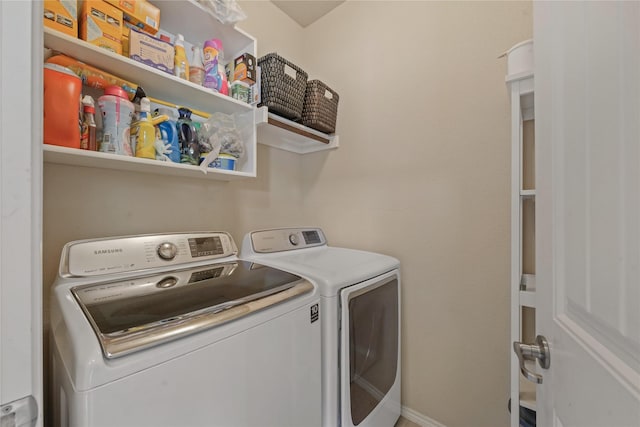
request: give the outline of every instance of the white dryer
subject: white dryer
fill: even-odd
[[[51,309],[54,425],[82,427],[152,427],[321,426],[321,392],[320,323],[317,318],[319,293],[313,284],[297,275],[277,269],[238,259],[236,246],[228,233],[209,232],[183,234],[149,235],[71,242],[64,247],[57,281],[53,290]]]
[[[323,231],[318,228],[286,228],[250,232],[245,235],[241,252],[242,258],[300,275],[317,285],[321,295],[320,316],[322,327],[322,423],[324,427],[345,427],[360,426],[393,427],[401,412],[400,388],[401,378],[400,351],[400,262],[393,257],[369,252],[328,246]]]

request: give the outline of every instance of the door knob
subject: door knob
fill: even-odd
[[[525,365],[525,360],[538,360],[538,362],[543,369],[548,369],[550,365],[550,355],[548,342],[544,336],[538,335],[536,338],[536,344],[524,344],[517,341],[513,343],[513,348],[519,360],[520,371],[524,375],[526,379],[535,383],[541,384],[543,380],[543,377],[528,370]]]

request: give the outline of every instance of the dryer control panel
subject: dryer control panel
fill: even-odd
[[[251,246],[255,253],[272,253],[312,247],[326,245],[326,240],[321,228],[284,228],[282,229],[276,229],[255,231],[250,234]]]
[[[61,277],[83,277],[126,272],[159,267],[172,266],[198,261],[210,260],[237,255],[237,248],[231,236],[224,232],[203,232],[201,233],[183,233],[140,235],[138,236],[76,241],[66,244],[63,250],[59,272]]]

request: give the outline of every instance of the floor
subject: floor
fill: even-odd
[[[400,418],[395,425],[395,427],[420,427],[420,425],[406,419],[402,417],[400,417]]]

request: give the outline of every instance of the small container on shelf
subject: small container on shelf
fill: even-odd
[[[155,34],[159,30],[160,20],[160,11],[156,6],[145,0],[105,0],[122,11],[124,19],[132,25],[150,34]]]
[[[302,116],[305,92],[308,75],[303,69],[275,53],[270,53],[258,59],[258,64],[261,68],[261,103],[257,106],[267,106],[270,112],[292,120],[299,120]]]
[[[174,74],[174,68],[175,50],[172,44],[131,28],[129,38],[130,45],[129,48],[129,54],[130,58],[170,74]]]
[[[250,88],[249,84],[239,80],[235,80],[231,85],[231,94],[233,98],[244,102],[249,103],[250,99]]]
[[[80,20],[80,38],[96,46],[109,50],[118,54],[122,54],[122,44],[121,40],[123,31],[123,18],[122,11],[115,7],[101,0],[84,0],[79,16]]]
[[[45,26],[64,33],[74,37],[78,37],[77,4],[76,0],[65,1],[55,0],[45,0],[43,6],[43,21]]]
[[[233,63],[233,74],[230,79],[234,81],[238,80],[251,85],[256,82],[256,61],[252,54],[244,53],[236,58]]]
[[[43,131],[43,143],[73,148],[80,148],[80,130],[79,121],[82,80],[71,70],[60,65],[45,63],[44,68],[44,89],[43,102],[44,106]]]
[[[320,80],[312,80],[307,82],[301,124],[326,133],[335,133],[339,95]]]

